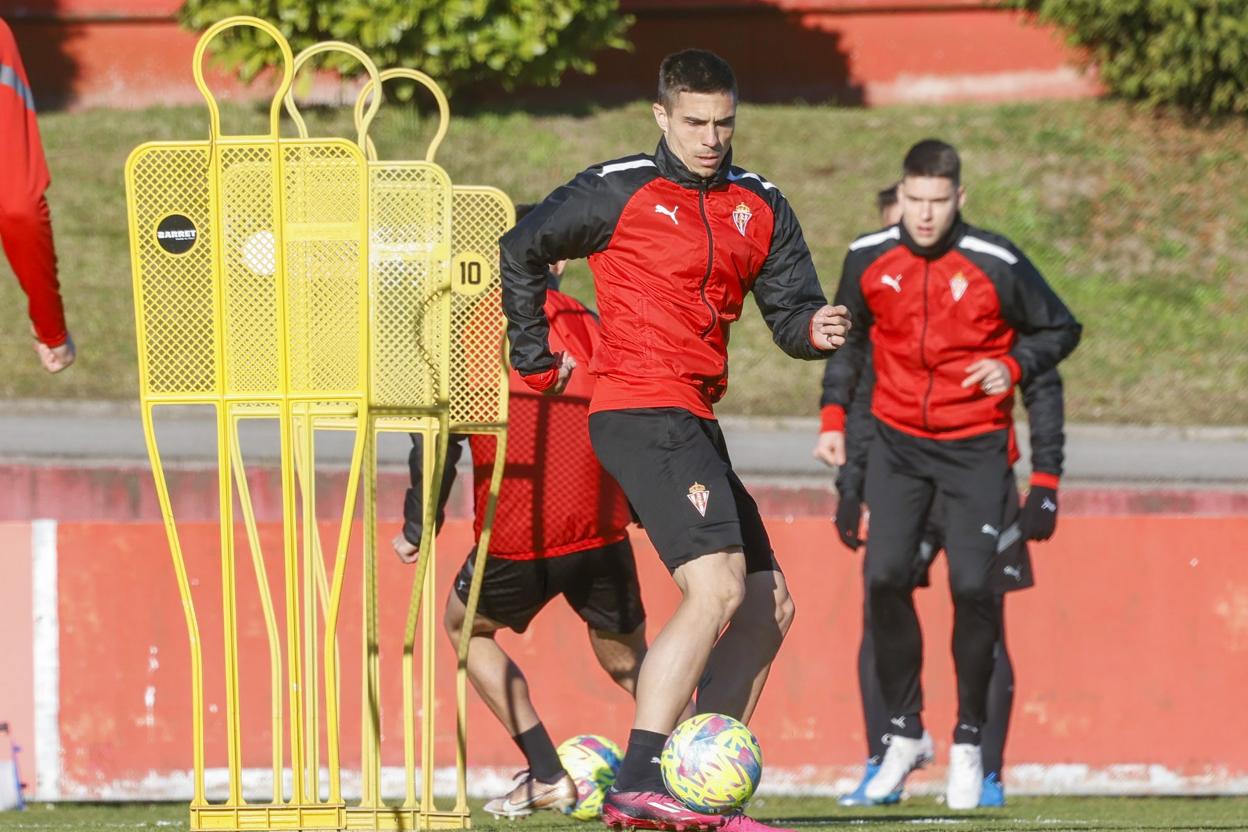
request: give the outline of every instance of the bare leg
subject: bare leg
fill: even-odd
[[[622,634],[588,628],[589,640],[598,663],[613,681],[631,696],[635,696],[638,676],[647,650],[644,622],[631,632]]]
[[[732,619],[745,596],[745,561],[742,549],[735,547],[729,550],[699,557],[680,566],[674,573],[674,578],[683,595],[682,601],[649,649],[642,664],[637,685],[637,709],[633,728],[668,735],[688,705],[721,631]]]
[[[794,606],[783,575],[778,570],[748,574],[745,579],[745,598],[712,651],[703,676],[698,686],[697,712],[702,713],[723,713],[748,723],[760,697],[772,663],[793,620]]]
[[[540,719],[532,703],[526,678],[518,667],[495,641],[494,634],[504,626],[478,615],[474,619],[473,633],[469,646],[467,671],[474,688],[510,735],[517,736],[538,724]],[[449,594],[444,613],[444,627],[453,644],[457,645],[466,612],[465,606],[453,589]]]

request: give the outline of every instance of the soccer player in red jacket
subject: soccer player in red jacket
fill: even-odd
[[[67,328],[60,294],[49,207],[45,195],[50,179],[37,125],[33,95],[13,34],[5,22],[0,18],[0,241],[10,264],[27,296],[35,350],[44,368],[51,373],[57,373],[71,365],[76,357],[74,344]]]
[[[1026,504],[1020,508],[1017,498],[1008,500],[993,570],[994,591],[998,599],[998,633],[982,742],[984,774],[980,808],[1005,806],[1005,794],[1002,779],[1004,747],[1013,707],[1014,673],[1004,629],[1004,595],[1034,586],[1028,540],[1049,540],[1056,528],[1058,499],[1057,488],[1064,461],[1064,405],[1062,380],[1056,368],[1019,384],[1029,421],[1032,477]],[[839,437],[822,432],[814,450],[816,458],[837,469],[836,486],[839,499],[834,522],[842,542],[851,549],[861,548],[860,526],[869,449],[878,429],[869,408],[875,379],[869,354],[846,415],[842,442],[846,458],[839,463],[832,450]],[[879,801],[867,798],[865,790],[879,769],[894,729],[879,685],[868,605],[864,602],[864,626],[857,661],[868,748],[866,772],[856,789],[838,800],[841,806],[866,806],[897,803],[901,797],[901,787]],[[929,586],[929,565],[944,546],[944,502],[938,493],[929,508],[924,536],[915,557],[916,586]],[[896,184],[877,193],[877,206],[884,229],[898,224],[902,219]],[[1009,459],[1012,465],[1020,455],[1011,440]]]
[[[751,293],[778,346],[795,359],[824,359],[843,342],[849,324],[844,310],[828,306],[795,213],[776,184],[731,162],[737,102],[736,76],[722,57],[691,48],[663,59],[653,114],[663,135],[654,154],[639,154],[590,167],[548,197],[500,241],[504,304],[513,365],[532,389],[556,393],[582,368],[550,346],[544,306],[544,264],[585,256],[593,273],[602,320],[602,345],[588,371],[597,379],[589,419],[594,451],[623,489],[682,594],[680,605],[650,646],[639,679],[633,728],[616,783],[604,799],[603,822],[618,827],[677,830],[718,827],[729,832],[756,832],[762,825],[740,812],[725,817],[694,812],[667,794],[657,760],[664,743],[696,688],[698,710],[749,720],[793,617],[793,604],[757,505],[735,472],[712,406],[727,392],[729,331]]]
[[[577,800],[576,786],[561,765],[553,743],[532,702],[526,676],[493,638],[503,628],[522,634],[547,602],[561,594],[586,625],[595,656],[610,677],[632,695],[645,648],[645,620],[633,552],[626,529],[631,519],[627,502],[618,485],[601,467],[590,445],[587,418],[594,378],[580,373],[559,398],[534,393],[513,370],[510,375],[509,423],[504,472],[468,658],[468,675],[479,695],[511,735],[527,760],[527,770],[510,793],[489,801],[483,808],[497,817],[520,818],[542,809],[569,810]],[[555,347],[588,366],[599,344],[598,324],[592,312],[576,300],[555,290],[559,264],[548,274],[551,284],[544,305]],[[401,560],[415,562],[422,531],[421,477],[422,444],[416,434],[409,460],[413,486],[406,495],[404,528],[392,543]],[[495,456],[495,437],[475,435],[465,438],[472,453],[476,536],[480,536]],[[459,644],[475,557],[475,547],[463,564],[445,605],[444,626],[453,643]],[[465,439],[458,436],[449,448],[440,500],[439,525]]]
[[[914,562],[933,500],[939,495],[944,501],[945,546],[954,605],[953,652],[958,683],[958,717],[953,733],[946,798],[949,808],[967,809],[979,806],[983,784],[982,735],[999,626],[992,571],[1006,528],[1006,506],[1017,499],[1010,455],[1014,387],[1029,384],[1055,367],[1078,343],[1082,327],[1022,252],[1005,238],[967,224],[959,213],[965,199],[958,154],[952,146],[932,138],[915,144],[906,155],[898,194],[903,211],[900,224],[856,239],[849,248],[836,298],[854,317],[855,327],[825,371],[822,443],[838,465],[845,461],[845,411],[852,401],[869,353],[876,376],[870,407],[877,424],[867,467],[864,499],[877,519],[868,536],[864,572],[877,671],[893,732],[883,763],[864,791],[867,799],[878,802],[894,792],[912,770],[932,759],[932,742],[922,722],[922,636],[913,603]]]

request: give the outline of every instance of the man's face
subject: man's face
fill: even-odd
[[[734,132],[736,107],[735,97],[729,92],[707,93],[681,92],[676,94],[669,107],[659,103],[653,105],[654,115],[667,140],[668,147],[687,168],[699,177],[708,178],[716,172],[728,153]]]
[[[888,205],[880,211],[880,217],[881,225],[885,227],[895,225],[902,220],[902,208],[899,200]]]
[[[898,193],[902,215],[902,222],[910,235],[919,245],[930,246],[939,241],[952,226],[959,211],[965,202],[965,189],[955,185],[951,179],[943,177],[907,176],[900,183]]]

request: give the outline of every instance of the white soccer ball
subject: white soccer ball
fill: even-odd
[[[268,277],[273,275],[276,270],[276,238],[272,231],[264,230],[250,235],[244,243],[241,252],[241,258],[245,266],[251,271],[259,276]]]

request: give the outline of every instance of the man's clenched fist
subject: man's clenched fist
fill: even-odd
[[[825,351],[835,350],[844,344],[851,325],[849,313],[846,307],[825,305],[816,311],[811,321],[810,339],[813,345],[818,349]]]

